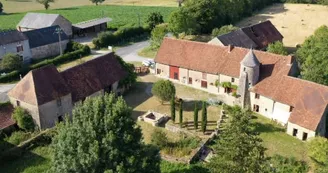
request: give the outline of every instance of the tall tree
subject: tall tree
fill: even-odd
[[[328,85],[328,31],[328,27],[326,26],[322,26],[316,30],[312,36],[308,37],[302,45],[297,51],[296,55],[301,67],[301,74],[302,78],[307,80],[326,85]]]
[[[288,55],[287,49],[284,46],[282,42],[278,41],[277,42],[269,44],[268,48],[267,49],[268,52],[281,55]]]
[[[82,104],[77,105],[73,111],[72,121],[66,120],[66,123],[60,123],[57,127],[58,134],[54,137],[52,146],[53,150],[52,161],[52,172],[59,172],[63,173],[76,172],[89,172],[93,173],[100,172],[126,172],[137,173],[141,172],[154,173],[160,172],[159,164],[160,160],[159,151],[153,147],[147,146],[142,142],[142,136],[140,128],[136,125],[135,121],[131,118],[131,110],[124,101],[122,97],[116,98],[114,94],[113,94],[86,99]]]
[[[201,124],[202,132],[205,133],[207,128],[207,105],[205,101],[203,101],[202,108],[202,120]]]
[[[150,43],[151,48],[157,50],[160,46],[161,45],[164,38],[167,32],[167,25],[165,24],[160,24],[162,25],[158,25],[152,30],[151,34]]]
[[[170,103],[171,107],[171,118],[174,124],[175,120],[176,111],[175,108],[175,97],[173,96],[171,100],[171,105]]]
[[[198,128],[198,104],[196,100],[194,110],[194,127],[196,131]]]
[[[172,12],[169,17],[169,31],[173,32],[176,36],[177,35],[184,32],[187,34],[191,34],[196,33],[199,27],[199,25],[196,20],[196,19],[193,18],[187,10],[183,8],[179,8],[179,10]]]
[[[251,112],[245,111],[239,107],[235,106],[228,111],[229,117],[231,117],[230,121],[226,124],[224,130],[220,134],[220,138],[216,142],[214,149],[216,155],[211,161],[209,165],[210,168],[213,173],[225,172],[226,173],[258,173],[263,172],[264,166],[266,161],[264,155],[265,148],[262,145],[262,141],[254,131],[253,126],[251,122]]]
[[[100,3],[102,3],[106,0],[90,0],[91,2],[96,4],[97,5]]]
[[[1,1],[0,4],[0,15],[3,11],[3,5]]]
[[[179,116],[179,122],[181,129],[183,126],[183,100],[180,101]]]
[[[47,11],[49,9],[50,5],[50,3],[54,3],[56,1],[54,0],[37,0],[37,2],[45,6],[44,7]]]
[[[160,12],[153,12],[149,14],[146,23],[147,21],[148,27],[152,30],[157,25],[164,23],[163,17]]]

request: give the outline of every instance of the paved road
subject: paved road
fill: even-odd
[[[12,89],[15,85],[16,84],[7,84],[9,85],[5,84],[7,85],[0,85],[0,104],[1,102],[5,102],[9,101],[8,97],[7,96],[8,91]]]
[[[115,51],[117,55],[121,56],[125,61],[129,62],[134,61],[141,62],[145,60],[147,60],[147,58],[139,56],[138,53],[140,50],[150,45],[149,41],[143,41],[141,42],[135,43],[129,46],[124,47],[120,48],[119,48]]]

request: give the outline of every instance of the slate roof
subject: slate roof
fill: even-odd
[[[218,73],[234,77],[239,78],[240,72],[240,63],[249,52],[249,49],[235,47],[230,51],[228,46],[223,46],[213,45],[205,43],[182,40],[178,40],[170,38],[164,38],[164,39],[155,59],[157,63],[181,67],[198,71],[205,72],[212,74],[216,74]],[[254,54],[257,58],[261,65],[261,75],[264,77],[277,73],[279,71],[288,64],[290,64],[292,58],[289,56],[283,56],[269,53],[261,51],[253,50]]]
[[[17,26],[19,27],[26,28],[36,29],[41,28],[52,26],[55,21],[60,15],[58,14],[54,14],[36,13],[27,13],[22,20],[21,20]]]
[[[34,48],[50,44],[57,43],[59,42],[59,38],[57,33],[55,33],[57,28],[61,28],[57,25],[56,26],[52,26],[44,28],[32,30],[24,32],[24,33],[27,37],[29,40],[31,50],[33,48]],[[66,32],[62,32],[61,35],[61,40],[68,40],[68,36],[64,33]]]
[[[4,45],[17,42],[28,40],[28,38],[21,32],[14,30],[12,31],[10,31],[0,32],[0,45]]]
[[[75,27],[81,29],[83,29],[91,27],[105,23],[112,21],[112,19],[107,17],[103,18],[93,19],[92,20],[86,21],[72,25]]]
[[[15,124],[16,123],[11,117],[12,114],[14,109],[13,110],[13,106],[10,104],[6,105],[5,105],[0,108],[0,130],[2,130],[6,128]]]
[[[250,50],[241,62],[241,64],[247,67],[253,67],[260,66],[260,63],[257,58],[253,51],[254,50]]]
[[[217,37],[222,43],[224,46],[233,45],[239,47],[250,48],[261,49],[266,48],[269,44],[278,41],[280,41],[284,38],[281,34],[270,21],[267,21],[257,24],[241,28],[237,30]]]
[[[41,68],[30,71],[27,75],[25,75],[23,79],[19,82],[17,84],[10,92],[9,90],[8,96],[24,102],[28,103],[32,105],[41,105],[50,101],[55,100],[70,93],[70,91],[67,85],[62,77],[54,65],[50,65]]]
[[[78,66],[66,70],[60,73],[65,81],[67,83],[72,94],[72,98],[73,102],[76,102],[83,99],[88,96],[107,87],[120,80],[124,78],[128,74],[122,67],[114,53],[110,53],[105,55],[104,55],[95,59],[88,61]]]

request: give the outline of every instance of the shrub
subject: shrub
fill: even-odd
[[[31,137],[31,133],[27,133],[22,131],[15,131],[17,132],[13,132],[11,135],[11,136],[5,138],[5,142],[6,140],[7,142],[15,145],[19,145],[20,143],[25,141]]]
[[[221,28],[214,28],[212,31],[212,36],[216,37],[221,35],[226,34],[230,32],[234,31],[238,29],[239,28],[232,25],[224,25],[226,26],[222,26]]]
[[[167,32],[167,25],[161,24],[163,25],[159,25],[154,28],[151,33],[151,38],[150,40],[151,48],[156,49],[158,49],[162,43],[163,40]]]
[[[282,42],[278,41],[274,43],[268,45],[267,51],[271,53],[283,55],[288,55],[288,53]]]
[[[152,30],[154,27],[155,29],[155,26],[159,24],[164,23],[163,16],[162,17],[161,13],[157,12],[153,12],[149,14],[146,23],[147,21],[148,27]]]
[[[16,107],[12,115],[12,117],[17,123],[18,127],[26,131],[34,131],[35,127],[32,116],[26,111],[22,108],[20,107]]]
[[[3,11],[3,5],[0,1],[0,15]]]
[[[152,94],[160,99],[163,105],[163,101],[164,102],[170,101],[171,98],[175,96],[175,87],[171,81],[167,80],[158,80],[153,86],[152,90]]]
[[[1,62],[1,68],[5,70],[16,70],[21,68],[22,66],[23,61],[21,57],[19,55],[11,53],[7,53],[7,54],[3,56],[3,58]]]
[[[88,46],[84,46],[84,45],[74,41],[69,41],[67,44],[67,46],[65,52],[65,53],[72,52],[78,50],[84,49],[84,48]]]
[[[289,158],[286,158],[282,156],[278,155],[273,155],[275,156],[271,157],[269,161],[270,165],[272,165],[270,169],[274,169],[276,173],[284,173],[288,172],[292,173],[295,172],[300,173],[304,173],[308,172],[308,167],[306,163],[302,161],[298,161],[294,158],[293,157]]]
[[[168,142],[168,140],[167,136],[165,132],[159,129],[155,129],[153,133],[151,135],[151,142],[152,144],[161,148],[167,146]]]
[[[171,100],[171,104],[170,102],[171,108],[171,118],[174,123],[175,121],[175,113],[176,115],[175,108],[175,97],[173,96]]]

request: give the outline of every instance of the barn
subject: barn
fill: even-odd
[[[87,21],[86,21],[79,23],[73,25],[73,34],[79,36],[85,36],[90,33],[97,33],[108,30],[107,29],[107,23],[113,20],[110,18],[106,17],[104,18],[99,18]]]

